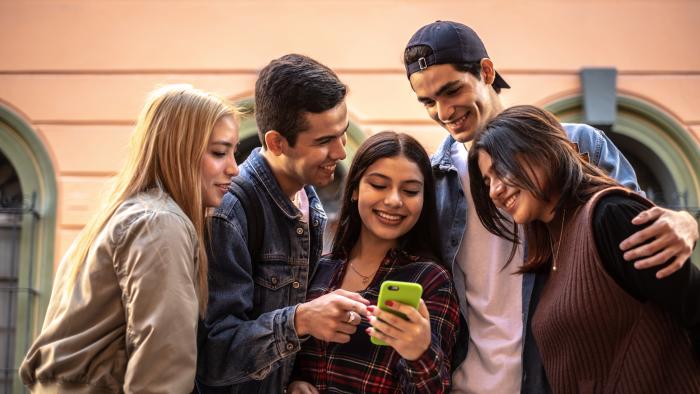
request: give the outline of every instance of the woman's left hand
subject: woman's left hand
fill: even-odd
[[[411,306],[392,301],[387,301],[385,306],[394,311],[403,313],[409,320],[404,319],[391,313],[372,306],[368,308],[371,327],[367,329],[367,333],[371,336],[384,341],[398,352],[406,360],[417,360],[429,348],[431,341],[431,329],[428,309],[421,298],[418,311]]]

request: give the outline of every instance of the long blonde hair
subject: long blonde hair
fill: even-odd
[[[158,187],[173,199],[192,222],[198,238],[199,252],[199,266],[197,274],[199,311],[202,317],[206,309],[208,296],[207,275],[207,260],[204,243],[205,225],[205,208],[202,195],[201,162],[216,121],[227,115],[236,118],[238,113],[236,108],[223,99],[187,85],[168,85],[155,90],[150,95],[139,117],[130,141],[129,151],[126,162],[114,180],[113,187],[106,197],[102,208],[86,225],[64,258],[65,263],[72,261],[69,289],[74,286],[91,247],[100,232],[122,203],[139,192]]]

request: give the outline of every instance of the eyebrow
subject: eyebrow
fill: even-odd
[[[348,122],[344,129],[340,132],[336,134],[331,134],[323,135],[313,140],[317,142],[330,138],[336,138],[341,136],[346,133],[349,128],[350,124],[350,122]]]
[[[423,185],[423,182],[419,180],[408,180],[401,183],[406,184],[412,184]]]
[[[210,143],[212,144],[210,145],[222,145],[226,147],[234,147],[235,144],[232,143],[227,141],[214,141]]]
[[[383,174],[375,172],[367,174],[368,177],[373,176],[381,178],[387,180],[391,180],[391,178]],[[421,185],[423,185],[424,182],[417,179],[412,179],[400,182],[404,184],[409,183],[413,183]]]
[[[454,88],[459,85],[460,85],[461,81],[459,80],[454,80],[446,83],[439,88],[433,96],[438,97],[445,94],[446,91]],[[419,103],[420,102],[424,102],[432,99],[428,97],[420,96],[418,98]]]

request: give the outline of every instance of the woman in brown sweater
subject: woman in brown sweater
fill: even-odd
[[[477,213],[484,226],[491,232],[514,242],[526,241],[527,258],[520,272],[540,272],[545,286],[538,288],[539,298],[531,326],[553,392],[627,393],[700,392],[700,272],[694,264],[686,263],[681,270],[664,279],[657,279],[654,274],[660,269],[636,270],[631,263],[625,262],[619,243],[641,228],[630,223],[635,216],[654,204],[623,188],[580,155],[569,141],[559,122],[548,112],[532,106],[517,106],[504,111],[488,123],[474,141],[469,154],[470,185]]]

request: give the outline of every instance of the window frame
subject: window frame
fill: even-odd
[[[54,270],[54,255],[56,239],[56,222],[57,188],[56,175],[52,161],[44,144],[30,124],[10,108],[0,103],[0,148],[14,168],[19,179],[24,199],[28,201],[34,197],[33,212],[22,217],[19,251],[18,274],[18,288],[34,289],[35,294],[29,291],[17,293],[16,324],[14,358],[14,367],[18,369],[31,343],[40,331],[48,305],[52,289]],[[18,375],[15,374],[12,392],[17,393],[25,392]]]

